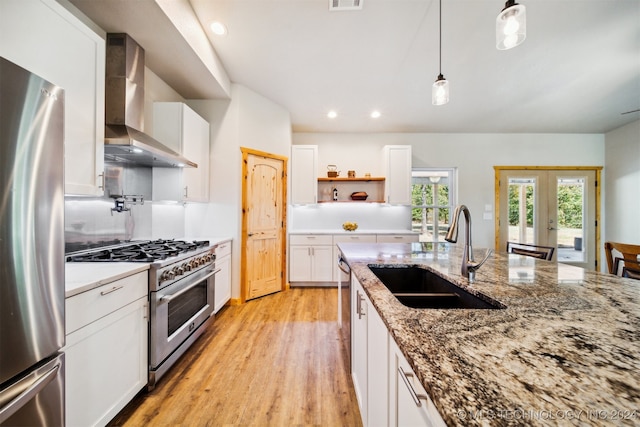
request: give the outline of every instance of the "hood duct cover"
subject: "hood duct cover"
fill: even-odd
[[[114,163],[133,164],[157,167],[197,167],[197,164],[177,153],[150,136],[142,132],[144,117],[144,50],[128,34],[107,34],[106,59],[105,103],[105,160]]]

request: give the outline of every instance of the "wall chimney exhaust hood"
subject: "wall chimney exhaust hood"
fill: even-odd
[[[161,142],[142,132],[144,117],[144,49],[135,42],[129,35],[120,33],[107,34],[106,51],[105,112],[105,161],[114,163],[139,165],[157,167],[197,167],[196,163],[186,158],[165,146]]]

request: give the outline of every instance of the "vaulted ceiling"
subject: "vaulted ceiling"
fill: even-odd
[[[362,0],[362,10],[329,12],[329,0],[69,0],[106,32],[127,32],[147,50],[147,66],[186,98],[216,98],[229,96],[229,81],[243,85],[289,110],[294,132],[459,132],[604,133],[640,118],[640,112],[621,114],[640,108],[640,0],[521,0],[527,11],[527,38],[521,46],[503,52],[495,48],[495,18],[505,4],[499,0],[442,0],[442,72],[451,84],[451,101],[442,107],[431,106],[431,86],[439,72],[438,0]],[[213,34],[208,25],[215,20],[225,24],[229,33],[222,37]],[[327,119],[329,109],[338,112],[336,119]],[[382,114],[375,120],[369,116],[374,109]]]

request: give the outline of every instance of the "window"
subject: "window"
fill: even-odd
[[[448,229],[450,216],[456,204],[455,183],[455,169],[413,168],[412,173],[412,230],[420,233],[419,240],[423,242],[443,242]]]

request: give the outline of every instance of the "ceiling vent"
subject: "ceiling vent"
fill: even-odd
[[[362,8],[362,4],[363,0],[329,0],[329,11],[340,11],[361,10]]]

